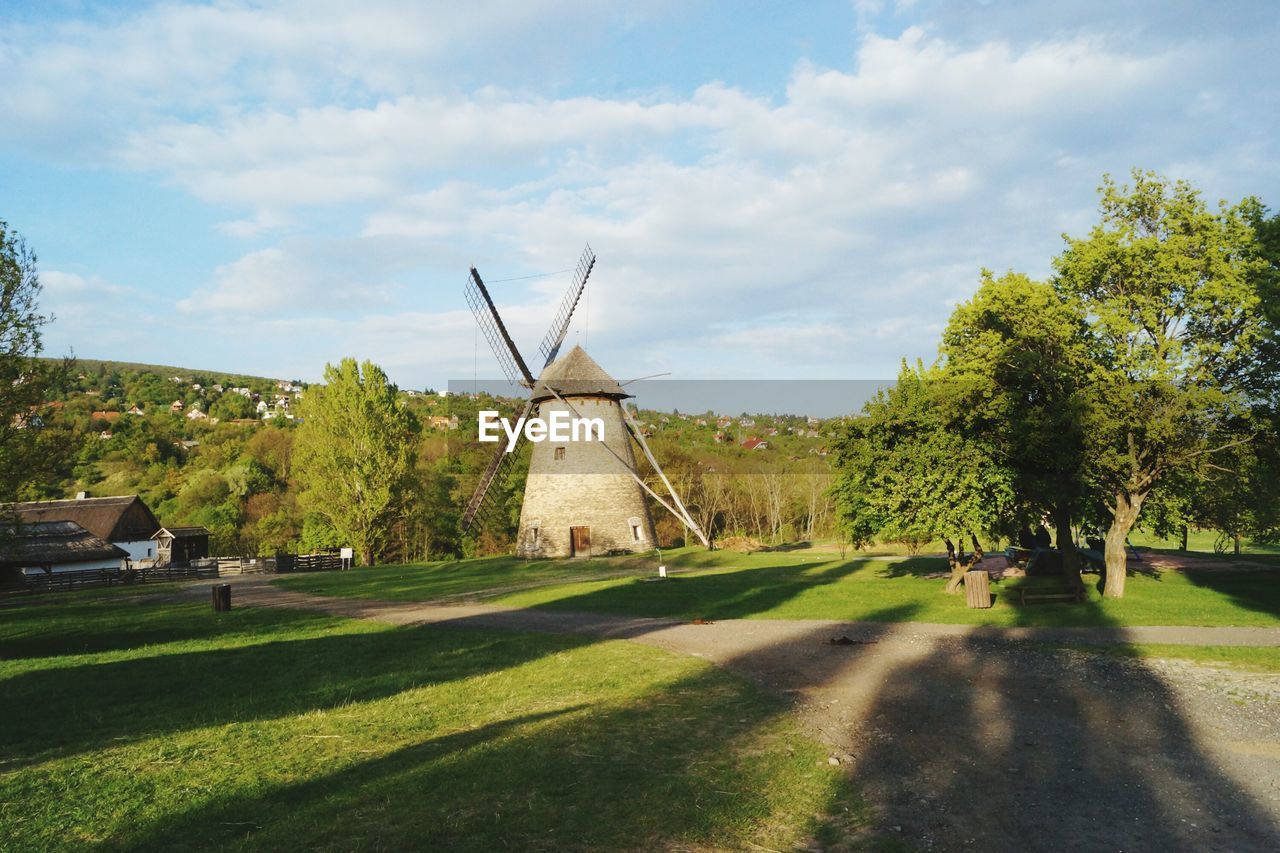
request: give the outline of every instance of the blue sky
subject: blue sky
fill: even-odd
[[[589,240],[600,261],[571,336],[618,377],[669,371],[680,379],[891,378],[901,357],[929,359],[952,306],[972,293],[982,266],[1046,275],[1063,233],[1082,233],[1092,223],[1099,177],[1141,166],[1194,181],[1211,200],[1255,195],[1280,208],[1278,15],[1273,4],[947,2],[512,2],[437,3],[309,0],[151,4],[7,1],[0,15],[0,213],[40,254],[49,352],[316,379],[326,362],[348,355],[377,360],[404,387],[498,373],[466,310],[461,285],[471,262],[491,281],[569,268]],[[494,285],[498,300],[522,347],[532,353],[569,278],[564,274]]]

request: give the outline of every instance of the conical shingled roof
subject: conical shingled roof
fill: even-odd
[[[532,398],[535,402],[554,398],[547,389],[548,385],[562,396],[605,396],[620,399],[632,397],[611,377],[579,346],[575,345],[569,352],[547,366],[539,378],[533,391]]]

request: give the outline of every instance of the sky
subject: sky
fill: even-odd
[[[1134,166],[1193,181],[1212,203],[1253,195],[1280,209],[1280,14],[1272,3],[817,0],[808,3],[572,0],[475,0],[465,3],[309,0],[136,3],[0,0],[0,214],[40,256],[46,352],[317,381],[325,363],[347,356],[377,361],[401,387],[441,387],[452,380],[501,375],[462,297],[468,265],[478,266],[524,354],[531,360],[587,242],[599,259],[569,335],[617,378],[820,380],[893,378],[903,358],[931,360],[951,309],[974,292],[982,267],[1047,276],[1064,234],[1083,235],[1096,220],[1096,190],[1105,172],[1124,178]]]

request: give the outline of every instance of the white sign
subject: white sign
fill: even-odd
[[[353,559],[354,553],[353,548],[349,547],[344,547],[340,549],[340,559]]]
[[[538,417],[518,419],[514,426],[494,410],[483,410],[478,413],[478,441],[483,442],[497,442],[502,440],[502,436],[498,434],[499,426],[507,439],[506,453],[512,452],[521,433],[532,442],[552,441],[558,443],[577,441],[604,440],[604,422],[602,418],[575,417],[564,411],[554,409],[547,420]]]

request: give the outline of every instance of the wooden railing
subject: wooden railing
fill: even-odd
[[[12,575],[0,578],[0,593],[37,593],[119,585],[204,579],[248,574],[293,573],[341,570],[344,564],[337,548],[313,554],[278,554],[273,557],[223,557],[192,560],[189,565],[125,569],[99,569],[66,571],[34,575]]]

